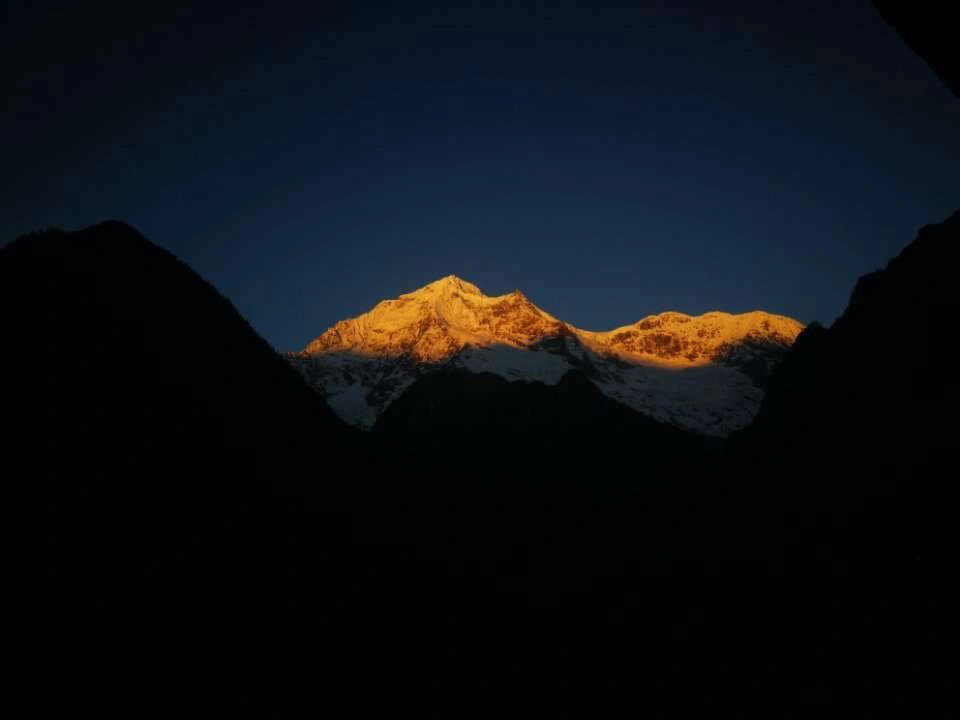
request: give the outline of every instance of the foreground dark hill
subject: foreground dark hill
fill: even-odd
[[[443,515],[467,518],[485,513],[484,502],[500,506],[499,521],[529,534],[537,522],[557,528],[609,526],[634,527],[641,521],[664,524],[679,521],[681,508],[669,502],[692,499],[705,468],[718,457],[720,441],[653,420],[606,396],[581,371],[569,371],[556,385],[508,380],[490,373],[477,374],[453,369],[425,375],[387,408],[372,430],[371,440],[387,457],[404,458],[391,472],[407,490],[407,497],[444,497]],[[385,481],[385,473],[367,472]]]
[[[921,616],[937,607],[936,591],[922,583],[921,568],[936,573],[938,549],[948,542],[941,506],[957,467],[955,442],[960,425],[960,384],[956,375],[960,310],[960,211],[943,222],[922,228],[914,241],[882,269],[859,278],[846,311],[828,328],[808,326],[772,377],[759,415],[748,429],[728,443],[722,477],[751,488],[749,507],[741,517],[753,525],[755,573],[773,579],[778,592],[758,594],[752,603],[758,627],[765,625],[769,644],[800,648],[823,657],[814,682],[812,666],[804,668],[822,697],[872,696],[909,705],[920,690],[921,647],[931,639],[921,626]],[[792,631],[777,630],[786,627],[780,612],[790,618]]]
[[[54,641],[65,653],[70,632],[88,632],[108,648],[108,639],[150,633],[154,639],[204,612],[204,621],[188,624],[190,634],[246,602],[256,603],[256,592],[237,592],[240,578],[269,570],[277,531],[269,526],[287,484],[308,474],[315,483],[337,475],[339,458],[349,458],[356,438],[220,294],[185,265],[123,223],[107,222],[75,233],[52,231],[15,240],[0,251],[0,287],[4,349],[3,404],[7,425],[4,480],[19,526],[36,607],[46,607],[46,624],[66,631]]]
[[[917,572],[921,550],[919,516],[927,514],[944,478],[955,472],[953,449],[960,420],[960,396],[956,367],[960,297],[957,270],[960,265],[960,211],[943,222],[922,228],[914,241],[882,269],[859,278],[846,310],[828,330],[815,325],[806,329],[772,379],[756,422],[730,444],[729,455],[737,459],[752,458],[770,474],[768,492],[794,498],[796,514],[836,515],[856,524],[838,533],[836,544],[826,533],[822,539],[841,549],[860,553],[845,560],[881,573]]]
[[[875,697],[906,706],[918,696],[917,597],[921,553],[918,523],[942,485],[960,405],[953,365],[956,354],[958,215],[928,228],[884,269],[861,279],[843,316],[829,329],[810,326],[769,379],[767,397],[754,425],[720,448],[641,416],[604,396],[575,371],[553,386],[442,372],[420,379],[365,435],[349,430],[211,286],[125,225],[110,222],[78,233],[52,232],[15,241],[0,253],[5,350],[4,401],[14,429],[7,437],[7,485],[33,576],[27,591],[45,621],[35,651],[93,671],[116,671],[124,651],[136,646],[146,673],[181,672],[159,658],[173,644],[189,643],[183,667],[228,666],[242,645],[250,668],[270,666],[269,637],[282,644],[273,653],[306,653],[304,673],[333,664],[350,680],[375,671],[385,684],[402,678],[429,692],[446,687],[485,694],[552,676],[598,672],[613,689],[637,682],[640,660],[655,654],[658,666],[641,677],[648,682],[695,686],[698,698],[769,696],[777,706]]]
[[[946,9],[932,3],[921,6],[911,6],[892,0],[872,0],[871,3],[880,15],[900,36],[905,43],[928,63],[933,70],[955,95],[960,96],[960,76],[956,69],[954,46],[955,38],[951,25],[946,19]]]

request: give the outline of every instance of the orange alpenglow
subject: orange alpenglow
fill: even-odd
[[[607,396],[655,419],[709,435],[724,436],[747,425],[759,409],[765,378],[805,326],[792,318],[760,311],[738,314],[711,312],[696,317],[673,311],[646,317],[634,324],[599,333],[571,326],[537,307],[520,291],[498,296],[486,296],[474,285],[451,275],[394,299],[381,301],[367,313],[338,322],[299,352],[285,354],[344,420],[361,428],[370,428],[383,410],[421,375],[441,367],[496,374],[511,380],[556,384],[569,370],[580,370]]]

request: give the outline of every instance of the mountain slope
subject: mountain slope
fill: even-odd
[[[42,662],[50,668],[58,657],[67,668],[116,666],[111,659],[129,654],[147,664],[170,643],[212,649],[236,619],[260,606],[266,588],[276,588],[279,539],[276,521],[284,492],[306,482],[327,487],[355,454],[356,432],[343,425],[291,367],[249,326],[226,299],[179,260],[123,223],[108,222],[76,232],[52,231],[15,240],[0,251],[0,295],[4,309],[0,329],[4,341],[3,406],[9,422],[4,451],[7,504],[27,579],[30,612],[40,616],[30,652],[51,653]]]
[[[389,405],[423,375],[442,367],[497,374],[507,379],[555,385],[570,370],[582,371],[604,394],[658,420],[711,435],[724,436],[747,425],[758,407],[765,378],[802,328],[800,322],[761,311],[736,315],[714,312],[697,317],[672,312],[646,318],[632,325],[605,332],[584,331],[561,321],[536,306],[519,291],[496,297],[485,296],[476,286],[449,275],[411,293],[380,303],[367,313],[338,323],[298,352],[286,356],[326,398],[341,418],[359,427],[370,428]]]
[[[960,429],[960,389],[954,359],[958,352],[960,217],[960,211],[940,223],[922,227],[914,241],[885,266],[858,279],[845,312],[828,328],[808,326],[770,378],[769,389],[755,422],[729,440],[720,477],[749,487],[740,522],[751,525],[757,541],[752,572],[771,579],[764,592],[736,598],[742,610],[757,617],[757,632],[767,637],[764,647],[778,654],[785,645],[798,649],[798,657],[819,658],[811,664],[796,663],[795,675],[825,701],[847,697],[880,698],[886,707],[912,707],[920,696],[921,647],[939,642],[936,630],[923,627],[923,619],[943,610],[937,558],[950,539],[953,520],[945,516],[949,479],[957,467],[956,438]]]

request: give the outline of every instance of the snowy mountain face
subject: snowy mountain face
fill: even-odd
[[[747,425],[759,409],[766,377],[803,328],[801,322],[760,311],[735,315],[715,311],[696,317],[673,312],[647,317],[634,324],[604,332],[585,331],[563,322],[537,307],[519,291],[496,297],[485,296],[477,287],[451,275],[412,292],[380,303],[363,315],[339,322],[298,352],[285,354],[345,421],[368,430],[383,410],[423,374],[441,367],[496,374],[511,380],[556,384],[569,370],[579,369],[606,395],[654,419],[720,438]]]

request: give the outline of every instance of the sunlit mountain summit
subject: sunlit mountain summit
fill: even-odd
[[[519,290],[500,296],[486,296],[478,287],[451,274],[395,299],[383,300],[366,313],[336,323],[300,351],[286,355],[345,421],[362,428],[371,428],[386,407],[424,374],[443,368],[498,375],[509,380],[555,385],[568,371],[580,371],[607,396],[657,420],[708,435],[724,436],[747,425],[758,411],[766,377],[805,326],[794,319],[761,311],[738,314],[711,312],[695,317],[673,311],[646,317],[636,323],[606,331],[592,331],[574,327],[538,307]]]

